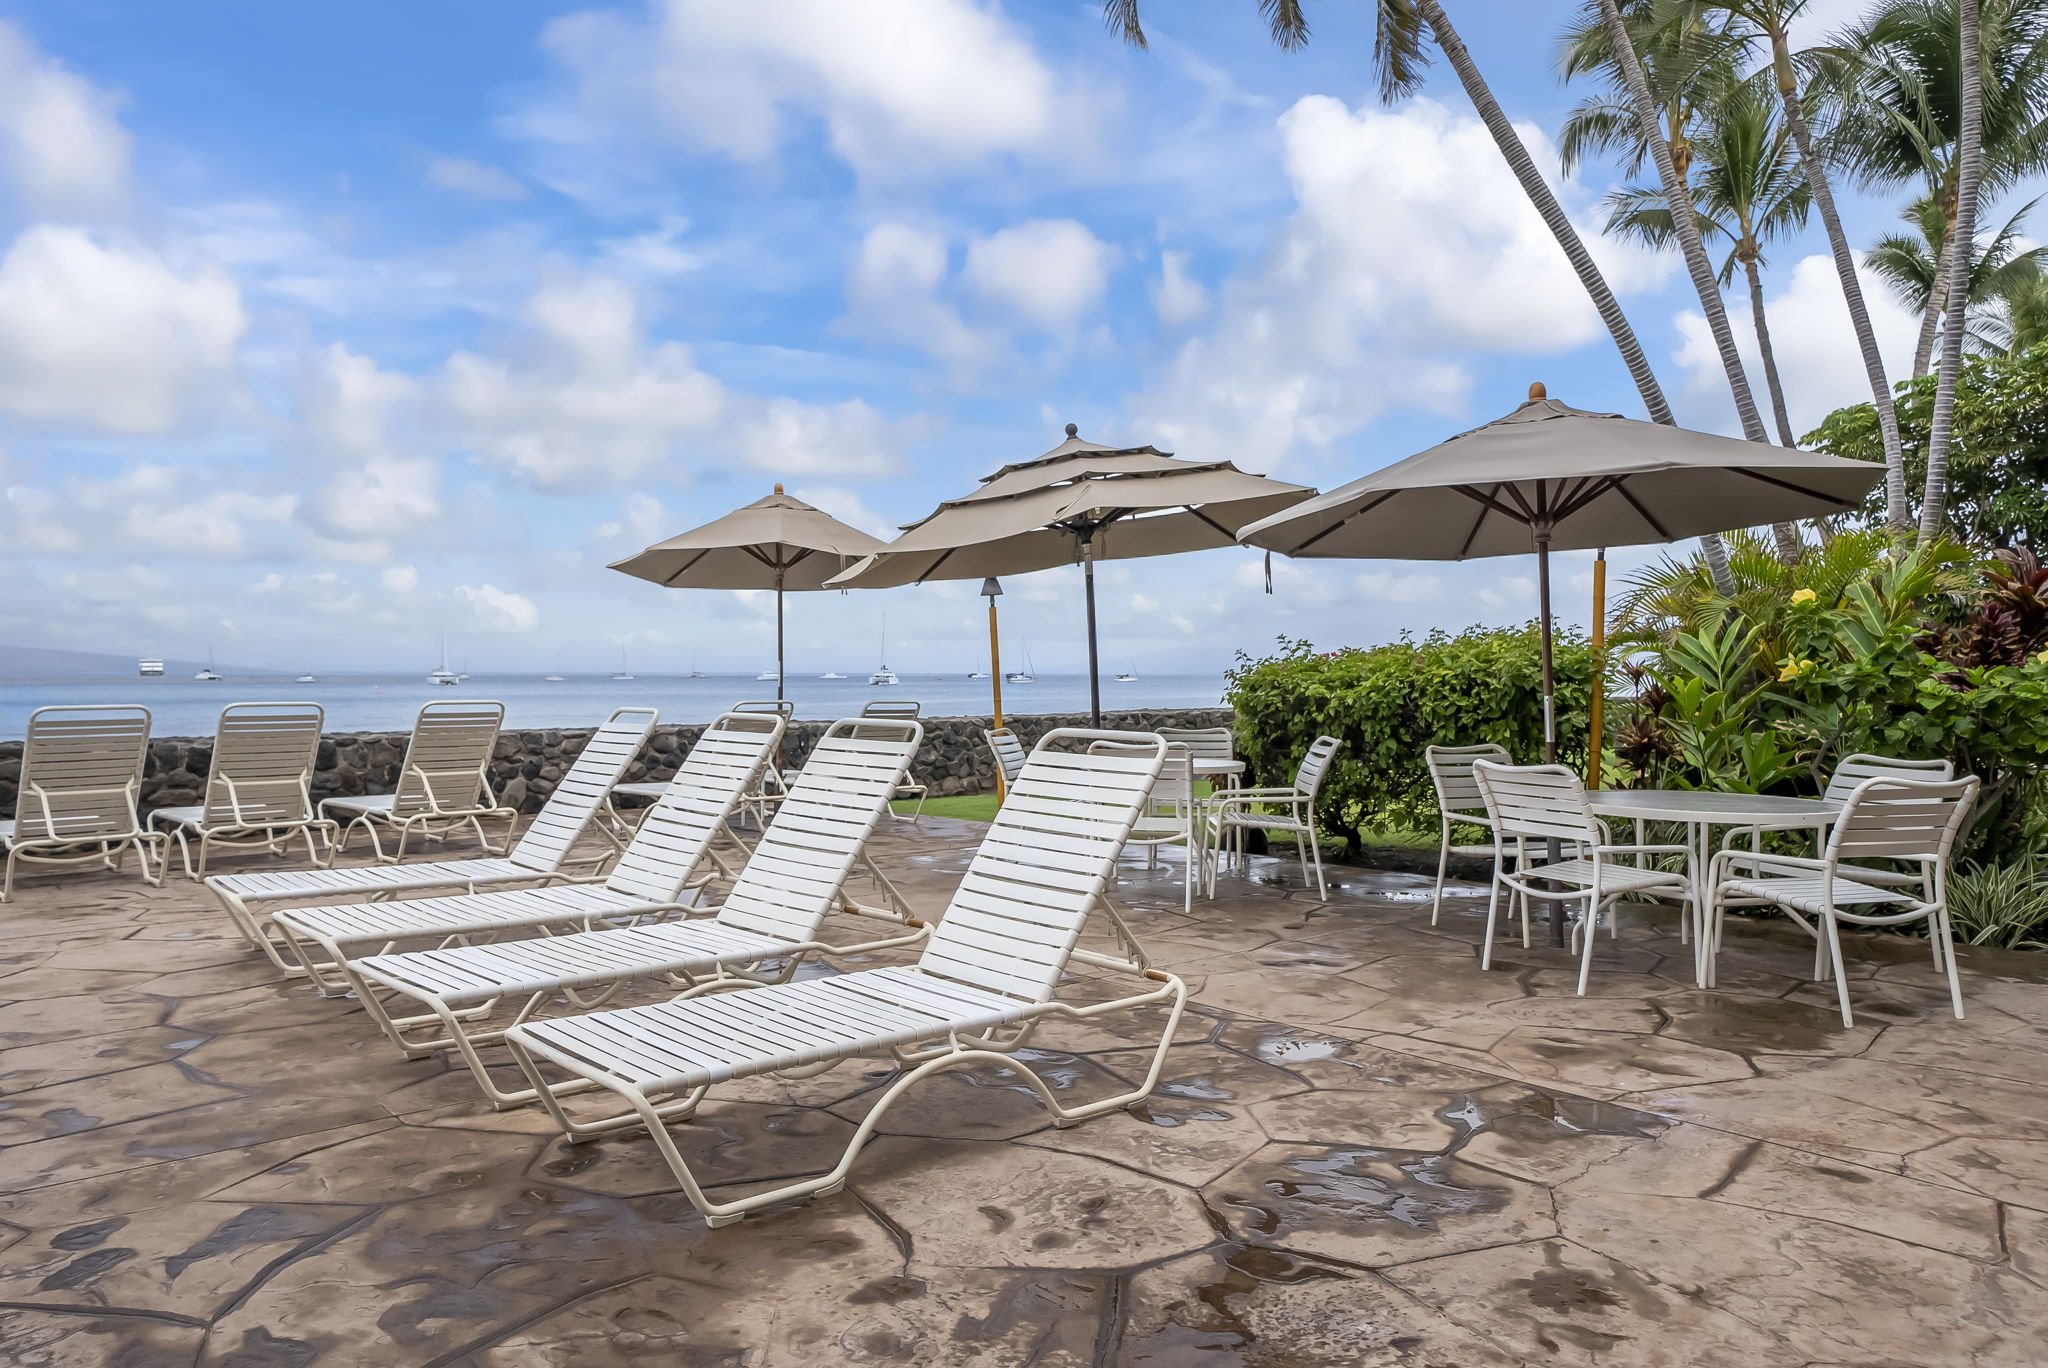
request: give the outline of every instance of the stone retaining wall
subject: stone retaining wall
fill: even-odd
[[[529,813],[537,811],[592,733],[590,728],[505,730],[498,741],[492,765],[491,785],[503,802]],[[923,718],[927,734],[911,773],[937,796],[986,792],[994,789],[994,763],[982,736],[990,717]],[[408,733],[334,733],[321,741],[313,787],[314,798],[392,791]],[[211,737],[154,739],[142,792],[143,809],[200,803],[213,749]],[[659,780],[669,777],[702,731],[702,724],[660,725],[627,773],[628,780]],[[1105,714],[1105,726],[1143,731],[1165,726],[1227,726],[1232,718],[1229,709],[1123,710]],[[0,740],[0,814],[13,815],[23,742]],[[798,767],[830,722],[797,721],[791,725],[784,744],[784,764]],[[1043,732],[1060,726],[1087,726],[1085,714],[1018,716],[1007,719],[1029,747]]]

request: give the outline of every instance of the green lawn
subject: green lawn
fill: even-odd
[[[927,814],[980,822],[992,822],[998,805],[994,793],[931,798],[924,809]],[[1366,845],[1380,844],[1435,849],[1439,834],[1431,831],[1388,829],[1364,832],[1362,837]],[[899,815],[908,816],[916,808],[915,801],[897,801],[891,805]],[[1341,849],[1342,842],[1333,837],[1325,837],[1326,851],[1333,846]],[[1272,839],[1292,846],[1292,836],[1282,833]],[[1199,785],[1205,797],[1208,785]]]

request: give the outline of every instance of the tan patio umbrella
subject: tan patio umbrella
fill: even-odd
[[[774,589],[776,602],[777,699],[783,698],[785,676],[783,594],[787,591],[815,591],[855,561],[883,548],[883,542],[788,494],[777,483],[772,494],[692,530],[657,543],[608,567],[666,587],[735,590]]]
[[[1294,557],[1454,560],[1535,552],[1538,556],[1546,760],[1555,760],[1549,551],[1665,543],[1746,526],[1853,511],[1883,472],[1878,465],[1577,409],[1550,399],[1538,383],[1514,412],[1242,529],[1240,540]]]
[[[1150,446],[1114,448],[1083,440],[1069,423],[1063,443],[1036,459],[1001,467],[969,495],[943,503],[878,553],[829,581],[834,586],[887,587],[941,579],[978,579],[1080,563],[1084,572],[1092,717],[1100,724],[1099,669],[1094,590],[1094,562],[1234,546],[1239,528],[1310,496],[1312,490],[1240,471],[1227,461],[1184,461]]]

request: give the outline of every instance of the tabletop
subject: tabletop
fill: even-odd
[[[1827,826],[1840,814],[1841,804],[1829,800],[1711,791],[1649,789],[1645,790],[1601,790],[1588,793],[1591,808],[1597,815],[1628,819],[1740,826],[1758,824]]]
[[[1195,777],[1242,774],[1246,768],[1246,762],[1240,759],[1202,758],[1194,758],[1191,762],[1192,771]]]

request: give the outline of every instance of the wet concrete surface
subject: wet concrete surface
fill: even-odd
[[[1956,1022],[1920,943],[1860,935],[1847,948],[1859,1026],[1843,1030],[1826,989],[1803,981],[1811,951],[1783,923],[1732,923],[1716,992],[1700,992],[1668,914],[1640,908],[1599,945],[1586,999],[1565,953],[1503,941],[1489,974],[1477,968],[1484,900],[1461,888],[1431,928],[1423,881],[1391,871],[1337,871],[1329,904],[1315,902],[1288,868],[1264,864],[1183,914],[1174,870],[1129,860],[1115,895],[1142,941],[1193,990],[1156,1094],[1128,1110],[1057,1130],[1015,1073],[997,1066],[934,1076],[892,1111],[841,1194],[708,1230],[643,1137],[568,1148],[534,1111],[491,1112],[462,1069],[399,1057],[350,1001],[325,999],[271,972],[191,883],[154,890],[115,875],[31,880],[0,914],[0,1364],[34,1366],[587,1365],[1358,1365],[1447,1368],[1519,1365],[2039,1364],[2048,1310],[2048,956],[1963,952],[1968,1020]],[[717,1196],[829,1167],[888,1076],[865,1062],[809,1079],[733,1084],[675,1134]],[[1063,1096],[1096,1097],[1142,1075],[1165,1018],[1158,1012],[1051,1026],[1026,1058]],[[941,911],[979,829],[931,818],[882,832],[876,857],[922,910]],[[1105,990],[1084,974],[1061,991],[1083,998]]]

